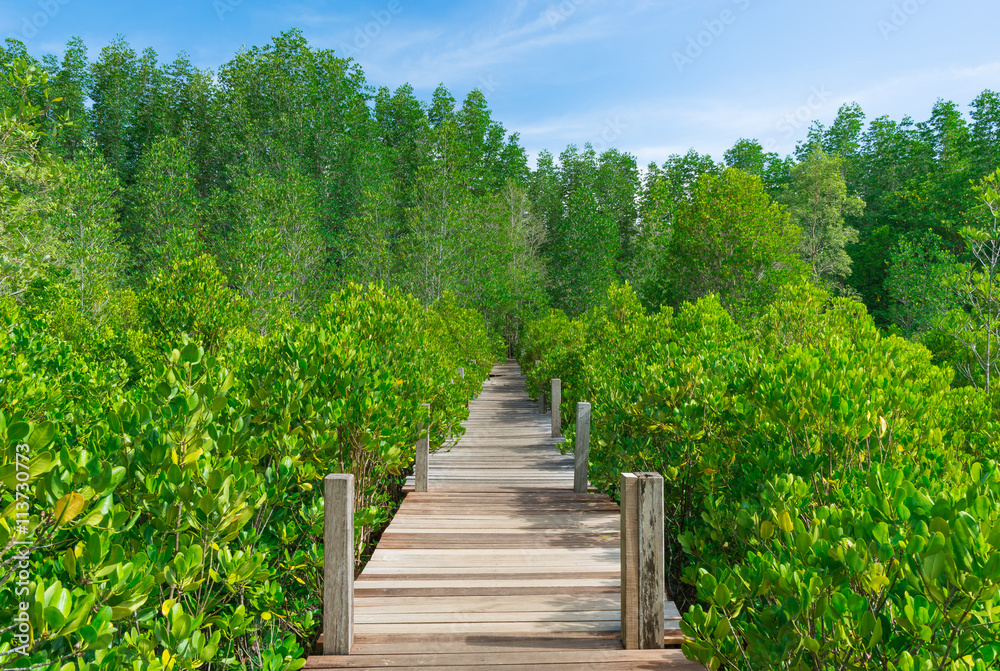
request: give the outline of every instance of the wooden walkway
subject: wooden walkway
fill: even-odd
[[[659,669],[695,670],[704,668],[686,660],[680,650],[624,651],[620,639],[620,601],[619,508],[605,495],[573,493],[573,458],[559,454],[558,440],[550,437],[550,417],[539,414],[525,393],[524,380],[515,361],[496,366],[480,397],[471,402],[466,434],[456,446],[443,449],[430,456],[429,493],[409,492],[355,586],[355,642],[350,657],[314,656],[308,659],[305,669],[423,669],[472,670]],[[678,612],[667,601],[665,641],[679,645]]]

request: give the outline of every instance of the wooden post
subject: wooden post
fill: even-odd
[[[414,486],[416,492],[428,492],[429,443],[429,418],[428,416],[426,431],[425,430],[424,422],[422,417],[419,426],[418,439],[416,445],[416,451],[414,469]],[[425,409],[429,416],[430,404],[421,404],[421,409]]]
[[[544,392],[540,389],[538,393],[538,414],[545,414],[545,407]],[[540,365],[540,360],[535,360],[534,364],[534,368],[536,368]]]
[[[559,412],[559,408],[561,401],[561,379],[552,379],[551,384],[551,433],[552,437],[561,437],[561,421]]]
[[[664,645],[664,610],[665,606],[664,555],[663,478],[658,473],[623,473],[621,477],[621,595],[622,639],[625,649],[662,649]]]
[[[577,407],[577,413],[575,447],[575,463],[574,492],[583,494],[587,493],[589,482],[589,451],[591,420],[591,404],[586,402],[578,402]]]
[[[349,655],[353,642],[353,598],[355,561],[354,552],[354,476],[350,474],[329,474],[324,479],[324,518],[323,655]]]

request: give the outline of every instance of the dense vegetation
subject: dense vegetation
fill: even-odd
[[[829,129],[815,124],[792,157],[766,153],[755,140],[739,140],[720,163],[693,150],[640,172],[632,155],[577,146],[539,156],[534,170],[517,138],[492,118],[483,93],[473,90],[459,105],[443,85],[425,103],[408,87],[372,90],[356,63],[308,45],[295,30],[240,53],[214,73],[115,41],[91,61],[81,41],[71,40],[62,56],[34,57],[12,39],[0,51],[0,432],[3,436],[0,613],[29,618],[28,660],[39,669],[295,669],[318,631],[322,474],[348,470],[358,477],[358,556],[391,514],[412,450],[421,402],[430,402],[436,442],[459,431],[466,402],[502,351],[520,354],[535,387],[552,376],[564,379],[566,412],[577,399],[594,402],[593,481],[613,495],[620,470],[658,470],[667,476],[669,585],[687,613],[688,654],[716,668],[972,668],[1000,665],[994,610],[1000,572],[1000,477],[996,470],[996,378],[1000,356],[1000,97],[988,90],[972,102],[969,122],[953,102],[938,101],[928,121],[866,119],[857,105],[844,106]],[[0,632],[0,670],[26,666],[18,654],[17,624]]]
[[[6,356],[0,365],[4,393],[0,409],[0,434],[13,453],[16,445],[26,446],[30,477],[20,478],[12,458],[1,472],[11,501],[0,529],[0,542],[10,550],[13,539],[25,542],[3,556],[10,586],[25,586],[3,591],[2,608],[13,619],[23,601],[32,639],[4,639],[29,654],[6,657],[20,668],[163,669],[228,668],[297,669],[318,632],[322,597],[322,476],[329,472],[352,472],[357,479],[356,530],[359,560],[371,533],[383,526],[397,503],[403,474],[412,462],[418,423],[433,424],[436,443],[459,431],[468,400],[488,370],[487,362],[500,355],[477,314],[457,307],[446,297],[428,310],[402,294],[352,285],[334,294],[311,323],[285,320],[278,335],[263,339],[238,328],[216,334],[225,343],[208,350],[183,334],[203,319],[221,317],[236,307],[236,297],[204,256],[189,264],[175,262],[171,279],[164,278],[142,298],[150,303],[148,332],[163,348],[141,380],[129,385],[126,366],[115,367],[49,333],[49,325],[21,313],[8,299],[0,311]],[[14,484],[28,516],[14,524]],[[198,296],[227,301],[205,312]],[[156,329],[164,320],[182,332],[176,337]],[[455,372],[460,364],[472,372],[464,381]],[[421,402],[431,403],[431,417],[421,416]]]
[[[668,592],[684,611],[685,654],[713,669],[982,669],[1000,666],[1000,624],[995,616],[1000,592],[1000,483],[997,394],[950,386],[952,371],[934,366],[926,348],[880,331],[861,305],[809,285],[786,286],[758,317],[738,325],[714,296],[648,315],[630,287],[612,287],[607,302],[572,321],[556,311],[531,325],[525,360],[534,387],[558,376],[563,381],[564,417],[583,399],[593,403],[591,483],[615,495],[621,471],[656,471],[664,474]]]

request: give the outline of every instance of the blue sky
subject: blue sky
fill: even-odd
[[[755,138],[783,155],[792,151],[814,118],[829,124],[841,103],[857,101],[870,119],[883,115],[926,120],[937,97],[956,101],[964,108],[984,89],[1000,90],[1000,49],[995,30],[1000,24],[1000,4],[994,0],[813,0],[611,1],[589,0],[447,2],[407,0],[274,2],[267,0],[174,0],[162,3],[84,0],[0,0],[0,36],[24,39],[32,53],[60,52],[69,36],[80,35],[95,56],[117,34],[123,34],[137,50],[152,46],[165,61],[184,50],[199,67],[216,69],[244,45],[261,45],[283,30],[298,26],[315,47],[331,48],[360,62],[371,85],[398,86],[409,81],[424,100],[443,82],[459,100],[472,88],[484,90],[495,116],[534,154],[545,147],[558,154],[569,143],[616,147],[636,155],[641,166],[693,148],[717,158],[740,137]]]

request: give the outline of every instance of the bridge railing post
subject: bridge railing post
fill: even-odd
[[[561,401],[561,380],[556,378],[551,380],[551,437],[561,437],[561,432],[560,405]]]
[[[539,388],[537,401],[538,403],[538,414],[545,414],[545,402],[544,391]],[[536,369],[540,364],[540,360],[535,360],[534,365]]]
[[[664,611],[665,607],[663,477],[656,473],[622,473],[620,486],[621,518],[621,621],[622,639],[625,649],[662,649],[664,645]]]
[[[574,489],[575,493],[587,493],[589,482],[589,454],[591,419],[591,404],[586,402],[578,402],[577,409],[575,444],[575,458]]]
[[[414,488],[416,492],[427,492],[429,477],[428,473],[429,465],[429,442],[430,420],[429,418],[430,404],[421,404],[421,420],[419,424],[419,431],[416,446],[416,450],[414,466]],[[424,417],[427,416],[427,424],[425,429]]]
[[[324,479],[324,520],[323,655],[349,655],[353,643],[354,585],[354,476],[350,474],[329,474]]]

